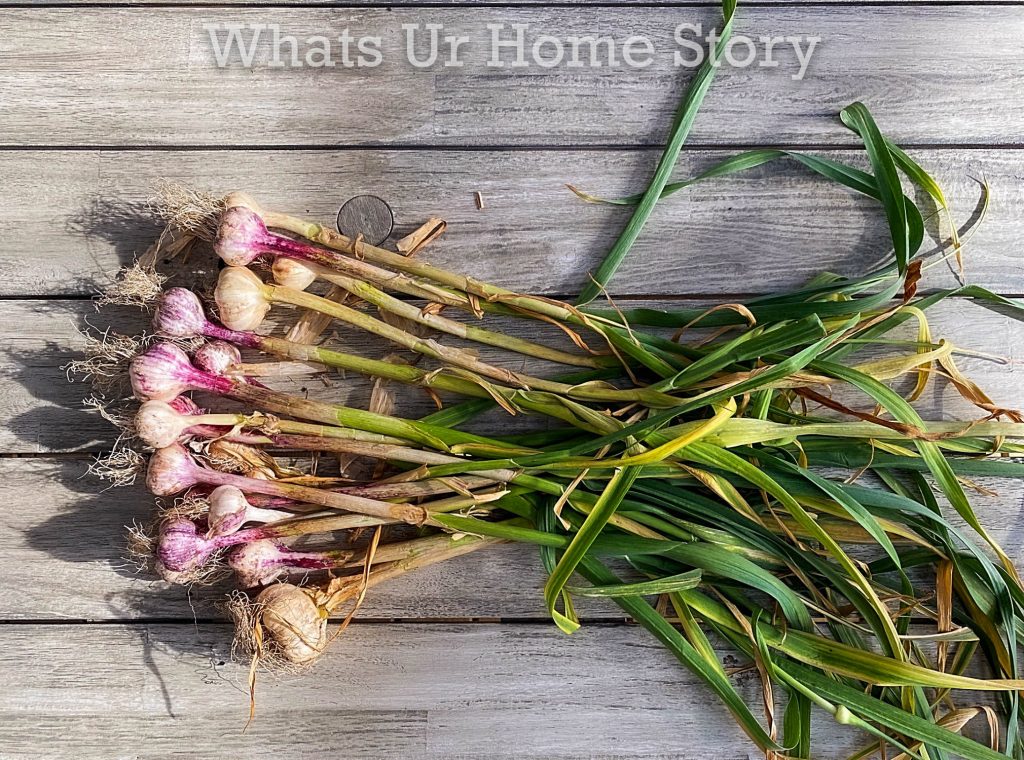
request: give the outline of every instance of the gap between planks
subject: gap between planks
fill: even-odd
[[[271,151],[292,152],[348,152],[373,151],[460,153],[479,153],[494,152],[525,153],[547,152],[588,153],[631,151],[640,153],[664,150],[665,143],[608,143],[587,144],[538,143],[534,144],[509,143],[459,145],[425,143],[421,144],[359,143],[259,144],[170,144],[164,143],[119,145],[115,144],[0,144],[0,153],[39,152],[58,152],[135,153],[144,152],[187,153],[220,151],[234,153]],[[768,149],[800,151],[824,151],[862,155],[864,146],[829,142],[802,142],[718,143],[710,141],[684,145],[683,153],[700,151],[737,153],[751,150]],[[918,143],[901,140],[898,146],[907,151],[1023,151],[1024,143],[973,142],[965,143]]]
[[[275,9],[280,8],[353,9],[385,7],[399,9],[496,8],[521,9],[577,6],[584,3],[591,8],[717,8],[722,4],[716,0],[602,0],[598,2],[583,0],[556,0],[552,2],[537,0],[507,0],[503,2],[488,0],[452,0],[448,2],[429,0],[422,2],[415,0],[362,0],[252,0],[130,0],[98,2],[93,0],[15,0],[0,3],[0,9],[15,9],[32,8],[53,9],[68,8],[72,9],[171,8],[191,7],[200,8],[254,8]],[[751,0],[740,4],[744,8],[803,8],[821,6],[885,7],[899,4],[902,0]],[[911,0],[912,5],[944,7],[967,6],[1007,6],[1024,5],[1023,0]]]

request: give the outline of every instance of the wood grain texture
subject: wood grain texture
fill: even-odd
[[[545,760],[611,760],[618,758],[689,760],[699,746],[712,747],[715,758],[745,760],[757,755],[724,708],[646,632],[634,627],[586,627],[570,638],[542,626],[352,625],[311,674],[259,678],[256,719],[243,733],[248,709],[245,668],[228,662],[230,630],[225,626],[112,625],[86,626],[0,626],[0,675],[6,687],[0,695],[0,754],[12,760],[38,757],[40,736],[54,755],[79,758],[192,758],[248,757],[288,760],[317,756],[398,760],[541,758]],[[865,743],[864,737],[815,710],[812,731],[826,758],[844,758]],[[758,714],[760,686],[752,668],[734,676],[739,692]],[[727,667],[740,664],[726,652],[719,652]]]
[[[626,223],[629,209],[584,203],[564,187],[567,182],[604,197],[617,197],[641,190],[658,157],[655,151],[291,151],[20,151],[0,153],[0,279],[5,296],[92,294],[156,239],[160,229],[147,205],[164,179],[221,193],[244,188],[266,205],[332,225],[342,204],[356,194],[373,193],[386,201],[396,214],[392,243],[435,214],[449,221],[448,232],[419,255],[434,263],[527,293],[576,294]],[[659,208],[610,287],[615,295],[693,295],[727,293],[763,293],[796,287],[825,269],[853,276],[869,269],[886,254],[889,238],[881,208],[788,161],[779,161],[741,175],[714,180],[674,195]],[[946,190],[961,225],[976,217],[981,191],[976,179],[985,177],[992,186],[991,207],[986,221],[965,247],[968,280],[1007,293],[1024,293],[1024,268],[1019,267],[1019,242],[1024,234],[1024,194],[1019,157],[1013,151],[924,149],[912,152]],[[695,150],[684,153],[675,176],[690,177],[734,153],[730,150]],[[928,270],[925,287],[946,287],[955,282],[947,266]],[[832,151],[821,155],[864,166],[860,151]],[[926,246],[930,247],[949,230],[931,222]],[[476,209],[474,192],[483,193],[486,208]],[[210,258],[195,258],[196,265],[213,266]]]
[[[6,145],[468,145],[660,144],[691,70],[673,67],[674,31],[679,23],[701,24],[705,33],[719,20],[714,8],[517,8],[516,19],[536,35],[637,34],[651,38],[658,52],[649,68],[489,68],[481,64],[490,55],[487,24],[508,21],[501,8],[420,9],[126,8],[6,10],[1,20],[0,87],[4,93],[0,132]],[[803,81],[793,81],[800,68],[795,55],[776,50],[779,66],[724,69],[691,135],[693,144],[805,143],[854,144],[853,136],[836,123],[836,112],[856,99],[867,101],[894,140],[924,144],[1019,143],[1024,130],[1024,96],[1015,85],[1024,15],[978,6],[957,6],[954,25],[948,8],[923,5],[894,8],[829,5],[744,8],[735,31],[752,37],[808,36],[822,38]],[[347,27],[354,36],[380,35],[384,61],[378,68],[269,69],[261,47],[252,67],[216,68],[206,24],[280,24],[285,35],[336,37]],[[470,37],[464,67],[417,70],[406,61],[403,23],[442,23],[447,34]]]

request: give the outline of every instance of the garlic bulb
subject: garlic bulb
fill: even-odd
[[[289,557],[292,553],[282,544],[269,538],[240,544],[232,548],[228,555],[227,562],[234,573],[239,586],[245,588],[252,588],[272,583],[290,570]],[[302,553],[296,552],[293,553],[302,557]]]
[[[200,299],[191,291],[180,287],[169,289],[163,293],[157,303],[153,318],[153,326],[157,335],[170,338],[191,338],[203,335],[208,323]]]
[[[265,252],[261,245],[269,233],[263,221],[255,211],[241,206],[235,206],[228,209],[223,213],[214,243],[214,250],[221,259],[231,266],[246,266]]]
[[[200,470],[186,449],[178,443],[172,444],[159,449],[151,456],[148,467],[146,482],[148,488],[155,496],[169,496],[183,491],[199,482],[197,476]]]
[[[260,621],[269,641],[273,643],[276,653],[295,665],[309,664],[321,655],[329,641],[327,627],[329,614],[315,602],[311,595],[298,586],[282,583],[269,586],[260,592],[255,601],[260,613]]]
[[[215,340],[207,343],[196,350],[193,355],[193,363],[202,370],[217,375],[223,375],[242,362],[241,353],[236,346],[222,340]]]
[[[263,282],[247,268],[232,266],[222,270],[219,277],[215,297],[221,322],[230,329],[242,331],[253,330],[262,323],[271,306],[265,295]]]
[[[204,410],[193,400],[187,396],[181,395],[167,402],[170,407],[182,415],[199,415],[204,414]]]
[[[168,403],[156,400],[150,400],[142,404],[136,415],[134,423],[137,435],[145,444],[155,449],[161,449],[177,442],[184,432],[192,423],[187,416],[181,414],[172,406]]]
[[[294,517],[291,513],[273,509],[264,509],[253,506],[240,489],[229,485],[216,487],[209,495],[208,526],[208,537],[227,535],[235,532],[247,523],[260,523],[264,524],[276,522]]]
[[[286,257],[280,256],[274,259],[271,271],[275,282],[285,287],[300,291],[305,290],[317,280],[317,273],[312,267],[300,261]]]
[[[169,343],[158,343],[133,359],[129,366],[129,375],[134,395],[141,400],[157,400],[170,401],[184,392],[196,387],[196,372],[187,355],[181,348]]]
[[[262,217],[263,213],[262,208],[255,199],[243,191],[232,191],[223,198],[224,208],[229,210],[237,207],[249,210]]]
[[[203,537],[194,522],[186,519],[175,519],[161,526],[155,553],[155,568],[162,579],[171,583],[184,583],[211,557],[218,547]]]

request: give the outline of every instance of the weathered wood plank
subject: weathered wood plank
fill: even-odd
[[[584,203],[565,188],[567,182],[608,198],[640,190],[657,157],[654,151],[272,151],[0,152],[0,284],[2,296],[91,294],[154,241],[160,231],[146,205],[164,178],[221,193],[245,188],[267,205],[331,224],[345,200],[360,193],[375,193],[388,202],[396,215],[395,241],[435,214],[449,221],[448,233],[421,254],[437,264],[526,292],[564,294],[577,293],[627,221],[629,209]],[[866,271],[886,254],[888,234],[881,208],[789,162],[778,162],[737,176],[716,180],[666,199],[610,287],[615,294],[662,295],[770,292],[795,287],[824,270],[853,275]],[[992,150],[925,150],[913,152],[949,193],[959,225],[973,217],[981,193],[975,178],[985,176],[993,188],[989,218],[964,249],[969,280],[1006,293],[1024,293],[1024,270],[1018,264],[1018,243],[1024,233],[1024,193],[1016,154]],[[684,154],[676,176],[694,176],[733,152],[697,150]],[[946,266],[928,271],[925,286],[944,287],[955,282]],[[860,152],[839,151],[823,154],[863,166]],[[482,193],[486,208],[477,210],[473,193]]]
[[[425,23],[423,9],[219,9],[161,8],[8,10],[0,22],[0,34],[6,42],[0,57],[0,85],[5,93],[0,132],[8,145],[339,145],[646,144],[662,142],[679,96],[692,70],[673,66],[678,23],[700,23],[704,35],[719,19],[715,8],[529,8],[516,9],[516,19],[536,35],[636,34],[651,38],[656,52],[647,68],[489,68],[481,64],[490,56],[489,24],[507,20],[501,8],[435,9],[430,17],[451,35],[469,37],[463,68],[416,69],[406,61],[403,23]],[[853,137],[835,122],[838,110],[855,99],[867,100],[894,139],[919,143],[1019,143],[1024,130],[1021,93],[1014,87],[1024,16],[985,6],[939,7],[862,8],[841,5],[743,8],[735,32],[752,38],[792,36],[821,38],[802,82],[791,78],[802,69],[792,49],[776,48],[773,69],[755,66],[724,71],[694,129],[694,144],[777,143],[854,143]],[[206,23],[279,24],[286,35],[336,37],[347,27],[354,36],[380,35],[383,63],[377,68],[269,69],[263,47],[251,68],[216,68]]]
[[[82,399],[91,393],[87,383],[68,384],[63,366],[81,352],[84,340],[75,328],[83,328],[88,321],[102,328],[112,323],[114,330],[134,335],[148,326],[145,317],[122,315],[112,321],[107,312],[95,316],[91,304],[79,301],[0,301],[0,337],[8,352],[0,369],[0,393],[7,422],[0,432],[0,453],[95,452],[109,447],[115,436],[112,426],[82,408]],[[947,337],[955,344],[983,355],[962,357],[958,364],[999,402],[1012,408],[1021,406],[1022,386],[1019,347],[1024,344],[1024,324],[968,302],[942,302],[928,312],[934,338]],[[319,379],[301,376],[267,381],[281,390],[354,406],[365,406],[370,386],[361,378],[351,375],[345,378],[336,377],[327,384]],[[947,383],[937,382],[916,405],[928,419],[973,418],[981,413],[966,404]],[[393,349],[365,335],[341,329],[342,349],[376,358],[384,358]],[[399,413],[412,417],[431,412],[433,405],[421,391],[395,386]],[[538,374],[549,373],[548,365],[511,358],[507,354],[482,346],[481,356],[486,360]],[[559,346],[555,329],[535,322],[515,323],[516,333]],[[916,340],[914,326],[907,324],[891,335]],[[496,410],[489,423],[503,422]],[[534,424],[532,417],[518,420],[525,426]],[[694,302],[711,307],[717,301]],[[623,301],[625,307],[637,302]]]
[[[198,746],[208,759],[240,757],[290,759],[324,755],[363,758],[525,758],[610,760],[614,758],[690,758],[698,756],[743,760],[757,753],[724,708],[647,633],[634,627],[590,627],[568,638],[550,628],[534,626],[430,625],[354,625],[311,673],[259,679],[256,720],[243,732],[248,710],[246,668],[230,663],[227,626],[0,626],[0,676],[6,686],[0,695],[0,753],[12,760],[38,757],[40,737],[45,737],[48,752],[76,758],[193,758]],[[817,711],[813,725],[815,742],[830,758],[847,756],[866,740]],[[734,677],[741,694],[752,706],[759,704],[760,686],[752,669]],[[737,663],[723,652],[727,665]]]

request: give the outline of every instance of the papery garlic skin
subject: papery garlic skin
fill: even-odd
[[[243,191],[232,191],[223,197],[223,204],[225,209],[232,209],[237,207],[251,211],[262,217],[264,214],[263,210],[259,203],[250,195]]]
[[[171,343],[158,343],[133,359],[129,366],[129,375],[134,395],[142,401],[151,400],[169,401],[194,387],[195,369],[184,351]]]
[[[190,423],[187,417],[178,412],[172,405],[166,402],[155,400],[150,400],[142,404],[136,415],[134,423],[136,434],[147,445],[155,449],[160,449],[170,446],[179,440]]]
[[[196,472],[198,468],[188,451],[177,442],[156,450],[150,459],[146,479],[147,488],[156,496],[170,496],[184,491],[197,483]]]
[[[344,566],[351,558],[351,554],[344,552],[308,552],[293,550],[275,540],[266,538],[239,544],[233,547],[228,555],[227,562],[234,572],[241,587],[250,588],[271,583],[290,571],[299,570],[325,570]]]
[[[226,210],[222,215],[214,245],[214,250],[218,256],[230,266],[246,266],[265,252],[261,245],[269,233],[263,221],[255,211],[241,206],[234,206]]]
[[[161,527],[155,553],[155,564],[158,574],[166,581],[176,583],[201,566],[215,552],[217,547],[202,536],[195,523],[186,519],[176,519],[166,523]]]
[[[241,528],[246,521],[246,514],[249,504],[243,492],[239,489],[232,486],[224,485],[216,488],[209,493],[208,527],[207,537],[211,537],[232,534]]]
[[[157,303],[153,318],[153,326],[157,335],[170,338],[191,338],[203,335],[208,322],[201,301],[192,291],[180,287],[169,289],[162,294]]]
[[[308,261],[317,262],[325,255],[332,256],[331,252],[299,240],[272,232],[268,228],[255,201],[242,194],[232,194],[229,200],[237,201],[239,205],[230,206],[223,212],[214,243],[214,251],[229,266],[247,266],[258,257],[270,254]]]
[[[317,280],[317,273],[312,267],[300,261],[286,257],[280,256],[274,260],[271,270],[274,280],[278,284],[288,288],[300,291],[305,290]]]
[[[240,364],[242,360],[241,353],[237,347],[225,341],[215,340],[205,344],[194,352],[193,359],[195,366],[204,371],[219,375],[227,374],[230,370]]]
[[[264,285],[258,277],[245,267],[230,266],[222,270],[219,276],[215,296],[221,322],[230,330],[243,331],[253,330],[263,322],[271,306],[264,292]]]
[[[189,396],[180,395],[166,403],[181,415],[196,415],[203,414],[204,410],[193,400]]]
[[[238,531],[247,523],[255,523],[268,524],[292,518],[293,514],[272,509],[264,509],[253,506],[243,492],[234,486],[222,485],[210,492],[208,499],[209,503],[208,518],[208,537],[229,535]]]
[[[228,555],[227,564],[231,567],[240,586],[244,588],[252,588],[268,584],[278,579],[289,568],[288,559],[289,551],[282,545],[270,538],[246,543],[233,547]]]
[[[329,643],[328,630],[328,613],[315,602],[311,595],[298,586],[285,583],[276,583],[262,590],[254,601],[260,611],[260,622],[266,634],[265,638],[274,644],[275,652],[294,665],[305,665],[319,657]]]

